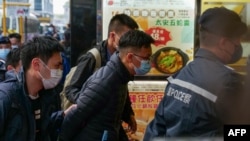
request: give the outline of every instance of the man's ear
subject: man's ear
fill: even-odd
[[[113,40],[111,41],[115,41],[115,34],[116,36],[115,32],[110,32],[109,34],[109,38]]]
[[[226,46],[227,42],[227,39],[225,38],[220,38],[218,42],[220,48],[221,47],[226,47],[227,45]]]
[[[37,71],[41,70],[40,69],[39,65],[40,67],[40,62],[39,58],[33,58],[31,62],[31,63],[30,67],[35,70]]]
[[[127,62],[131,63],[133,60],[133,54],[131,53],[127,53],[126,57],[127,61]]]
[[[7,71],[15,69],[12,65],[8,65],[7,67]]]

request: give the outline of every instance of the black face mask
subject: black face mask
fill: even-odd
[[[238,45],[235,45],[235,49],[236,49],[233,54],[230,61],[229,60],[229,64],[231,64],[235,63],[241,59],[243,53],[243,49],[241,45],[242,44]]]

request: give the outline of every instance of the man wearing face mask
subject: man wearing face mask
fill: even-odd
[[[101,57],[101,66],[104,66],[110,59],[110,57],[117,49],[120,38],[123,34],[130,30],[138,29],[138,25],[132,18],[125,14],[117,14],[112,17],[109,23],[108,30],[108,38],[100,43],[100,44],[94,47],[98,49]],[[76,103],[76,101],[79,96],[79,94],[85,81],[94,73],[95,69],[96,60],[92,53],[88,52],[80,57],[78,62],[76,71],[73,75],[69,86],[65,87],[65,95],[70,102],[72,103]],[[131,106],[130,98],[128,98],[126,102],[126,105],[124,109],[123,114],[122,120],[128,123],[129,128],[132,133],[136,132],[137,128],[137,125],[135,119],[133,110]],[[121,133],[120,134],[121,136],[120,141],[128,141],[127,135],[126,135],[124,130],[121,129]]]
[[[6,57],[9,52],[10,52],[11,48],[11,44],[9,38],[5,36],[1,36],[3,37],[0,37],[0,59],[6,60]]]
[[[12,73],[15,72],[13,73],[18,73],[20,71],[21,65],[20,54],[21,48],[18,48],[10,50],[10,52],[8,53],[5,61],[0,59],[0,82],[5,80],[6,78],[7,80],[10,75],[11,78],[13,74]],[[9,71],[12,72],[11,74],[9,75],[10,74],[5,72]]]
[[[62,76],[62,59],[60,53],[62,50],[60,43],[55,39],[51,37],[35,37],[34,39],[27,42],[21,51],[20,57],[22,62],[23,67],[18,74],[9,72],[9,77],[4,81],[0,83],[0,141],[55,141],[57,138],[59,128],[64,116],[68,111],[60,111],[60,103],[59,94],[55,93],[54,87],[58,84]]]
[[[0,39],[0,82],[4,80],[5,78],[6,67],[5,66],[5,62],[7,54],[9,53],[11,49],[10,45],[10,41],[8,37],[4,36],[1,36]]]
[[[11,48],[13,49],[17,48],[22,47],[21,39],[21,35],[18,33],[11,33],[13,34],[9,34],[9,36],[8,36],[11,43]]]
[[[126,103],[128,88],[127,90],[127,85],[129,81],[133,80],[133,76],[139,72],[144,74],[150,71],[150,59],[152,52],[151,45],[154,41],[152,37],[142,31],[136,30],[131,30],[122,35],[119,41],[119,52],[115,52],[111,57],[109,62],[104,66],[95,72],[83,85],[76,103],[77,103],[77,107],[73,109],[66,115],[62,125],[62,131],[61,129],[60,139],[64,141],[70,141],[68,140],[77,141],[85,140],[90,141],[97,141],[101,140],[105,130],[107,133],[107,140],[112,141],[119,141],[119,133],[121,126],[122,113]]]
[[[156,111],[154,119],[148,124],[145,132],[144,141],[149,141],[157,137],[210,137],[223,136],[223,128],[224,124],[234,124],[245,123],[241,118],[242,116],[240,105],[242,101],[242,92],[243,88],[242,81],[243,81],[242,76],[226,65],[229,64],[234,63],[240,59],[242,54],[242,49],[240,40],[242,36],[247,30],[247,26],[241,19],[237,13],[222,7],[217,7],[206,10],[200,17],[199,22],[200,47],[195,55],[194,60],[187,65],[179,72],[168,78],[168,84],[165,90],[165,94]]]

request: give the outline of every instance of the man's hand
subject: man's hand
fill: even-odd
[[[137,125],[134,115],[132,115],[131,114],[130,119],[127,124],[128,124],[128,128],[132,134],[136,132],[137,128]]]
[[[66,114],[73,109],[74,109],[78,106],[75,104],[72,105],[64,111],[64,115],[68,115]]]

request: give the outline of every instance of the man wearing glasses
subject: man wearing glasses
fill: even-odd
[[[84,84],[76,103],[77,104],[77,108],[71,110],[69,114],[65,118],[62,127],[60,139],[63,141],[72,140],[72,141],[85,140],[92,141],[101,140],[104,133],[107,135],[107,140],[118,141],[119,139],[119,131],[121,127],[121,119],[126,100],[128,98],[127,93],[128,92],[127,85],[129,81],[133,80],[133,76],[137,74],[143,74],[147,73],[150,69],[150,57],[152,53],[151,45],[154,41],[152,37],[142,31],[136,30],[131,30],[122,35],[119,41],[118,48],[119,52],[115,52],[111,57],[109,62],[103,67],[96,71]]]

